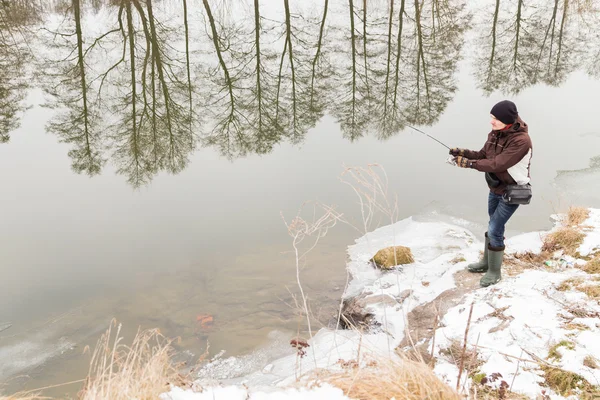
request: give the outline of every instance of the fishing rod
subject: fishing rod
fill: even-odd
[[[408,125],[405,125],[408,127],[416,131],[425,135],[434,140],[445,147],[450,150],[450,147],[443,143],[437,139],[426,133],[412,126]]]

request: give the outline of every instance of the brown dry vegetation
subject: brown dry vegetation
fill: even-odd
[[[582,331],[591,329],[587,326],[588,325],[578,323],[568,322],[566,322],[560,327],[566,330],[575,330]]]
[[[592,356],[588,355],[589,356],[586,356],[583,362],[583,365],[589,368],[596,369],[598,369],[599,368],[597,360]]]
[[[472,346],[468,346],[463,350],[463,345],[460,340],[453,339],[448,347],[440,350],[440,354],[449,362],[459,367],[461,363],[462,363],[467,373],[471,374],[478,370],[479,367],[485,363],[479,356],[478,350]]]
[[[548,268],[543,262],[551,258],[551,254],[543,251],[537,254],[532,252],[526,251],[528,252],[522,252],[506,255],[503,264],[503,273],[505,272],[509,276],[516,276],[522,273],[526,270],[534,268]]]
[[[181,375],[178,367],[172,363],[172,352],[171,341],[166,338],[157,330],[138,331],[131,346],[124,345],[120,336],[120,327],[113,321],[106,333],[101,337],[92,355],[88,377],[80,396],[81,400],[97,400],[101,399],[122,400],[135,398],[142,399],[156,398],[167,390],[169,384],[184,386],[189,382],[188,378]]]
[[[595,300],[596,300],[600,299],[600,285],[594,284],[596,285],[580,285],[577,289],[584,293],[589,297]]]
[[[573,256],[577,256],[577,249],[583,241],[585,235],[581,230],[581,225],[589,216],[589,210],[585,207],[570,207],[564,221],[563,219],[564,226],[549,234],[544,238],[543,243],[542,251],[549,253],[559,250],[563,250],[567,254]]]
[[[600,255],[596,255],[592,260],[587,261],[585,265],[581,267],[582,270],[590,274],[600,274]]]
[[[404,359],[398,362],[388,361],[377,361],[377,368],[356,368],[348,369],[340,373],[334,373],[327,377],[325,381],[343,390],[348,397],[361,400],[388,400],[392,398],[399,400],[419,400],[423,399],[440,400],[457,400],[461,399],[458,393],[440,380],[426,364]]]
[[[544,261],[548,259],[548,254],[543,252],[537,254],[529,251],[526,252],[516,253],[513,256],[513,257],[523,263],[530,264],[537,266],[542,265]]]
[[[453,258],[450,262],[452,264],[456,264],[461,262],[465,262],[466,261],[465,257],[461,254],[458,254],[457,256]]]
[[[581,278],[568,278],[555,288],[558,290],[561,291],[568,291],[578,287],[583,281]]]
[[[552,253],[561,250],[566,254],[578,258],[582,258],[588,260],[583,266],[576,265],[576,267],[590,274],[600,274],[600,253],[593,257],[584,257],[579,254],[577,250],[585,238],[584,228],[580,225],[589,217],[589,209],[581,207],[570,207],[568,212],[563,221],[564,226],[546,235],[543,239],[543,245],[540,253],[525,252],[508,255],[505,260],[505,268],[508,276],[513,276],[518,275],[526,269],[540,267],[548,269],[554,268],[543,264],[547,260],[552,259]]]
[[[572,317],[562,316],[567,320],[571,320],[574,318],[600,318],[600,313],[590,310],[584,307],[575,305],[572,305],[565,310],[569,312],[568,313],[572,315]]]
[[[571,206],[567,212],[566,221],[566,225],[572,227],[581,225],[589,217],[590,213],[589,209],[583,207],[579,207]]]
[[[543,242],[542,251],[549,253],[559,250],[563,250],[565,254],[575,256],[578,248],[585,238],[585,234],[577,228],[568,226],[566,227],[562,227],[546,236]]]
[[[568,278],[555,288],[558,290],[563,291],[576,290],[586,294],[589,298],[596,300],[600,300],[600,281],[596,280],[590,281],[586,281],[581,278]]]

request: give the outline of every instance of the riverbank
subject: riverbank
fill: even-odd
[[[382,388],[381,398],[414,398],[393,391],[401,375],[409,382],[408,370],[419,374],[418,384],[404,385],[416,393],[438,385],[436,390],[456,391],[462,398],[523,399],[593,399],[600,394],[600,345],[597,340],[600,335],[600,253],[600,210],[572,208],[568,214],[551,216],[556,225],[551,231],[525,233],[508,239],[502,282],[487,288],[478,287],[479,275],[464,272],[466,265],[479,257],[482,244],[466,227],[468,222],[457,220],[453,223],[422,221],[409,218],[368,233],[348,248],[350,280],[344,295],[346,301],[359,298],[363,313],[371,316],[353,329],[322,328],[311,338],[291,338],[289,355],[266,363],[261,369],[245,376],[215,380],[210,369],[236,367],[235,358],[210,360],[204,363],[200,372],[188,368],[189,375],[184,377],[180,369],[167,368],[171,375],[129,376],[135,382],[155,381],[156,385],[130,385],[126,379],[105,376],[100,380],[88,380],[81,399],[124,398],[158,396],[164,400],[228,399],[333,399],[360,398],[363,382]],[[370,259],[378,250],[393,245],[409,246],[415,259],[414,263],[384,272],[373,268]],[[146,345],[149,351],[164,356],[169,343],[163,342],[166,347]],[[152,387],[152,393],[136,393],[134,387]],[[155,365],[171,365],[168,356]],[[139,357],[141,371],[150,364]],[[102,354],[112,354],[109,346],[105,346]],[[85,396],[95,386],[94,396]]]
[[[400,362],[409,355],[431,366],[436,375],[450,387],[471,398],[481,398],[482,393],[493,398],[540,398],[544,399],[593,398],[598,395],[600,347],[596,339],[600,333],[598,318],[600,311],[600,255],[594,254],[600,247],[600,210],[572,208],[568,214],[551,216],[556,225],[551,231],[526,233],[508,239],[502,282],[491,287],[479,288],[477,275],[464,273],[465,266],[479,257],[482,243],[465,228],[467,221],[458,221],[454,224],[416,221],[410,218],[367,234],[350,247],[348,268],[352,278],[345,294],[347,299],[358,295],[374,318],[368,330],[320,330],[307,344],[303,358],[294,354],[271,363],[261,370],[245,377],[222,382],[250,387],[285,387],[303,380],[298,376],[312,376],[312,383],[324,380],[323,375],[340,373],[351,364],[358,380],[375,360],[390,359]],[[369,260],[377,250],[394,245],[410,247],[416,262],[390,272],[382,272],[373,268]],[[202,398],[179,392],[169,392],[162,399],[182,400]],[[432,308],[439,311],[432,319]]]

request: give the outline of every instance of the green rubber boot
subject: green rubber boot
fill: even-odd
[[[468,265],[467,268],[469,272],[477,273],[486,272],[488,269],[488,252],[489,240],[487,232],[485,234],[485,241],[484,252],[483,256],[481,260],[475,263],[471,264]]]
[[[494,284],[498,283],[501,279],[501,268],[503,260],[504,252],[504,247],[499,248],[490,248],[488,254],[488,260],[489,266],[488,270],[485,275],[481,279],[479,284],[483,287],[487,287]]]

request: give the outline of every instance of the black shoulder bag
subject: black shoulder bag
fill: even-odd
[[[515,184],[510,184],[506,186],[505,194],[504,192],[503,197],[503,201],[508,204],[512,205],[516,204],[521,205],[526,205],[530,203],[532,196],[532,190],[530,184],[521,185]],[[501,182],[494,173],[485,173],[485,177],[487,182],[489,186],[494,188],[499,186]]]
[[[526,184],[522,185],[515,184],[513,185],[507,185],[506,190],[503,195],[503,201],[508,204],[513,205],[526,205],[530,203],[532,196],[532,190],[530,184]]]

